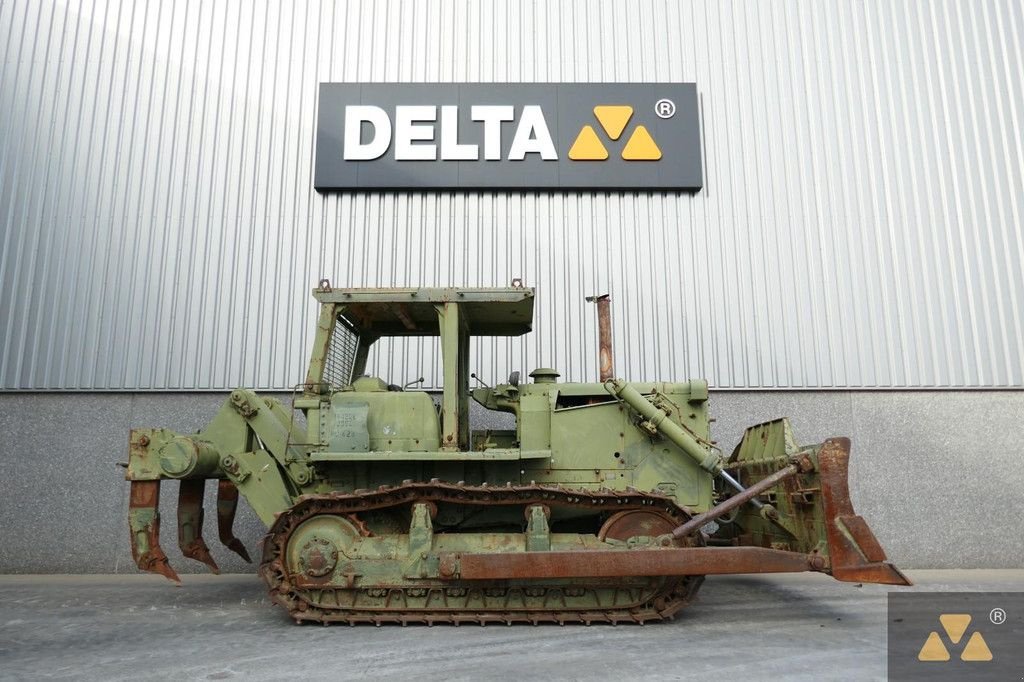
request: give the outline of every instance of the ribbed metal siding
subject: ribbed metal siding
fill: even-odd
[[[473,366],[492,381],[512,370],[551,364],[576,381],[597,376],[595,315],[584,295],[612,293],[617,373],[636,379],[706,377],[718,387],[1022,387],[1024,136],[1024,11],[1020,2],[499,2],[109,2],[7,2],[0,3],[0,343],[0,386],[9,389],[219,389],[239,385],[284,389],[301,379],[315,314],[308,289],[323,275],[338,285],[504,285],[517,275],[539,289],[535,334],[525,340],[485,342],[476,349]],[[316,195],[311,180],[317,84],[322,81],[649,81],[696,80],[701,99],[706,186],[698,195],[652,194],[409,193]],[[378,370],[392,381],[439,377],[430,349],[409,353],[396,345],[397,356]]]

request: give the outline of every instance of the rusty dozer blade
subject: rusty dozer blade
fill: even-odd
[[[202,534],[204,516],[203,503],[205,479],[182,479],[180,483],[177,514],[179,546],[184,556],[198,561],[208,566],[213,574],[219,574],[219,568],[213,559]]]
[[[863,517],[856,514],[849,496],[848,473],[851,441],[847,438],[834,438],[825,442],[818,455],[819,470],[824,509],[825,529],[831,566],[831,573],[837,580],[849,582],[865,582],[908,586],[912,584],[906,576],[888,561],[884,551]]]
[[[130,482],[129,521],[132,556],[140,569],[162,575],[180,585],[180,578],[170,566],[166,555],[160,546],[159,537],[160,526],[159,503],[160,481],[156,480],[136,481]]]
[[[219,480],[218,485],[217,510],[218,532],[220,541],[223,545],[237,554],[248,563],[252,563],[250,556],[242,543],[233,533],[233,525],[238,503],[239,491],[231,480]]]

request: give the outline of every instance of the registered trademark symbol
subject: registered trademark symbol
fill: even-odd
[[[998,607],[991,610],[989,616],[990,620],[993,624],[998,625],[1004,623],[1006,619],[1006,613],[1002,608],[998,608]]]
[[[655,112],[657,116],[663,119],[671,118],[675,114],[676,106],[672,100],[668,99],[659,99],[656,103],[655,108]]]

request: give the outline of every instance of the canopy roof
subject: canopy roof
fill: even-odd
[[[360,335],[381,336],[439,336],[439,323],[435,305],[449,303],[458,304],[460,316],[464,321],[471,336],[518,336],[532,331],[534,289],[523,287],[502,288],[318,288],[313,290],[314,297],[322,303],[332,303],[343,306],[339,317]]]

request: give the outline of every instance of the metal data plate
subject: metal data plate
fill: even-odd
[[[326,439],[330,451],[339,452],[367,452],[369,448],[369,440],[368,419],[369,405],[365,402],[332,399],[330,413],[327,421],[329,428]]]

